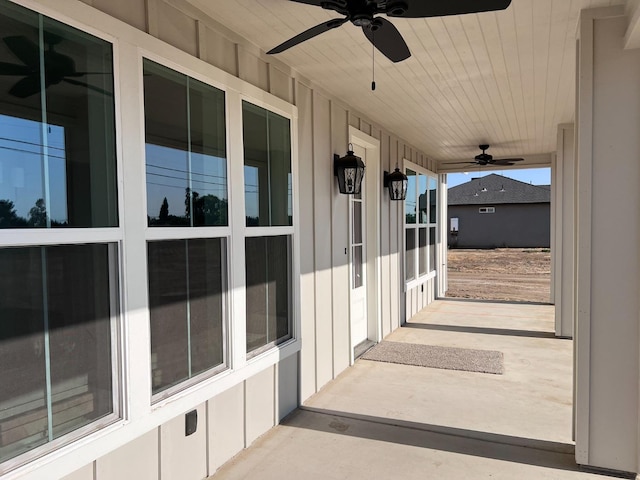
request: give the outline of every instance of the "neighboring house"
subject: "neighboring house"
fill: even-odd
[[[551,194],[549,186],[535,186],[495,174],[491,174],[480,178],[475,178],[468,182],[448,189],[448,245],[452,248],[486,248],[509,247],[518,248],[541,247],[550,248],[550,210]]]
[[[413,21],[426,34],[412,35],[413,58],[399,65],[374,56],[383,71],[375,93],[368,88],[371,47],[350,24],[337,28],[279,57],[265,54],[275,43],[319,21],[335,27],[334,13],[305,10],[320,2],[197,0],[0,0],[0,475],[3,480],[202,480],[253,442],[353,364],[363,344],[381,341],[446,290],[446,173],[461,170],[453,143],[476,144],[488,132],[526,146],[526,166],[552,167],[554,196],[554,285],[557,336],[575,336],[575,451],[578,464],[616,470],[640,472],[640,355],[639,336],[640,150],[636,132],[640,131],[640,18],[638,1],[606,9],[579,9],[622,2],[553,0],[539,16],[529,0],[513,0],[514,11],[486,15],[481,29],[475,15],[433,21],[447,39],[441,43],[426,20]],[[350,145],[367,166],[362,196],[340,195],[334,175],[334,155],[344,156]],[[384,173],[397,167],[410,176],[406,203],[392,202],[383,186]],[[578,106],[571,89],[555,90],[559,74],[572,71],[577,57]],[[545,48],[558,39],[570,45],[569,52]],[[424,117],[395,109],[417,104]],[[356,43],[339,42],[333,35],[358,36]],[[447,156],[444,160],[427,156],[426,147]],[[531,31],[540,19],[550,19],[543,30]],[[536,74],[546,64],[552,75],[546,79]],[[476,63],[486,44],[495,46]],[[425,132],[444,137],[425,141]]]

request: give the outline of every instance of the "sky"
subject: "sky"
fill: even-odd
[[[535,185],[551,185],[551,172],[550,168],[537,168],[535,169],[492,170],[469,171],[468,174],[462,173],[453,173],[447,174],[447,186],[450,188],[467,182],[474,178],[483,177],[493,173],[506,177]]]

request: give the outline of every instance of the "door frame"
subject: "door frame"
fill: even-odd
[[[367,154],[367,161],[363,183],[365,190],[366,231],[363,233],[367,243],[366,252],[366,276],[365,280],[367,288],[367,310],[368,340],[377,343],[382,340],[381,271],[381,207],[382,193],[380,140],[349,125],[349,142],[365,149]],[[350,354],[350,366],[355,361],[351,335],[351,317],[350,321],[349,336]],[[349,272],[351,272],[351,252],[349,258]],[[351,305],[351,288],[349,288],[349,305]]]

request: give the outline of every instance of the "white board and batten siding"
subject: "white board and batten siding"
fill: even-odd
[[[133,57],[132,52],[118,52],[119,31],[127,39],[136,38],[140,30],[168,44],[153,55],[159,56],[175,48],[226,72],[222,77],[239,79],[251,86],[251,96],[259,95],[254,87],[264,91],[265,102],[277,98],[297,107],[297,132],[298,210],[299,280],[300,350],[284,352],[279,358],[259,371],[250,370],[238,380],[225,383],[226,387],[210,399],[197,392],[183,396],[178,403],[185,409],[166,419],[169,408],[151,409],[140,400],[130,406],[130,422],[124,422],[119,431],[103,435],[93,444],[96,457],[87,463],[87,444],[79,456],[57,451],[49,464],[60,478],[68,480],[106,480],[128,478],[155,480],[199,480],[208,476],[346,369],[353,361],[350,340],[349,307],[350,268],[345,249],[349,244],[348,197],[339,194],[333,172],[333,154],[345,155],[350,138],[350,126],[379,141],[379,178],[406,160],[435,172],[436,163],[392,133],[384,130],[274,58],[266,56],[227,28],[182,0],[14,0],[19,3],[82,28],[98,31],[106,25],[116,30],[103,32],[105,36],[115,36],[116,54]],[[403,278],[403,202],[391,202],[380,181],[379,258],[379,337],[384,338],[436,297],[434,279],[405,293]],[[198,413],[198,431],[189,437],[184,436],[184,412],[195,409]],[[24,478],[45,478],[45,467],[26,471]],[[140,112],[135,122],[144,121]]]

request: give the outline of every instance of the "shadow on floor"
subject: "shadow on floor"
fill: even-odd
[[[438,298],[439,301],[452,302],[479,303],[495,304],[534,305],[551,306],[554,304],[547,302],[519,301],[513,300],[501,300],[479,299],[470,298],[450,297]]]
[[[553,339],[557,338],[553,332],[536,331],[494,328],[483,327],[465,326],[452,325],[432,324],[408,322],[401,327],[406,328],[410,328],[431,330],[455,332],[477,334],[498,335],[524,337],[537,338],[546,338]]]
[[[442,426],[323,409],[303,406],[294,412],[281,423],[285,427],[309,429],[321,432],[428,449],[554,469],[579,472],[583,470],[574,462],[574,445]],[[626,474],[604,473],[615,478],[635,478]]]

